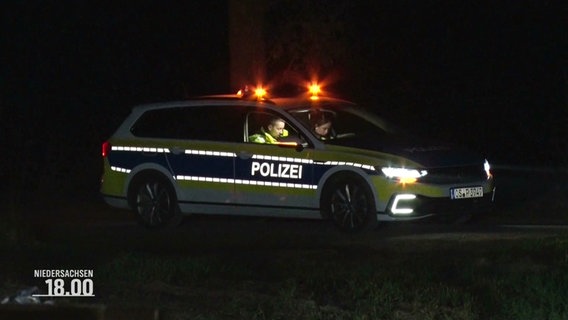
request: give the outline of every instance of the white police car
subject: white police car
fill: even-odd
[[[329,219],[343,230],[352,232],[375,227],[379,221],[404,221],[428,217],[452,215],[459,216],[485,211],[492,206],[495,191],[494,182],[488,162],[481,156],[462,149],[424,141],[397,131],[381,119],[350,102],[331,98],[309,96],[298,98],[249,99],[239,94],[198,98],[186,101],[136,106],[115,133],[102,146],[104,169],[101,185],[101,192],[106,202],[113,206],[133,209],[142,223],[152,228],[177,223],[182,215],[191,213]],[[274,118],[282,119],[288,135],[275,144],[254,143],[249,140]],[[311,123],[315,114],[332,119],[332,127],[325,141],[314,134]]]

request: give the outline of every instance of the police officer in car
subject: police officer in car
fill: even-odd
[[[260,132],[253,135],[249,137],[249,141],[254,143],[277,144],[279,138],[286,137],[288,136],[288,132],[285,128],[284,130],[285,124],[284,120],[280,118],[274,117],[269,122],[267,126],[260,129]]]
[[[311,115],[310,120],[311,126],[314,133],[318,139],[323,140],[328,140],[331,138],[332,126],[332,121],[333,121],[331,116],[322,112],[318,112]]]

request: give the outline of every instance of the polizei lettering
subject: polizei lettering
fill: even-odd
[[[265,177],[285,178],[292,179],[302,179],[302,165],[298,164],[277,163],[257,162],[252,162],[251,171],[251,176],[258,174]]]

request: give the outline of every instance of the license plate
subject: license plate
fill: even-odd
[[[457,199],[476,198],[483,197],[483,189],[480,185],[479,187],[470,187],[456,188],[450,189],[450,195],[451,199]]]

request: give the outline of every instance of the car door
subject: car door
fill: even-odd
[[[238,107],[220,105],[206,106],[184,107],[175,122],[183,122],[183,127],[180,131],[179,139],[171,142],[168,160],[179,190],[179,199],[180,205],[190,205],[198,211],[203,211],[198,208],[231,203],[234,193],[234,167],[237,147],[242,140],[242,119],[243,114]]]
[[[316,191],[317,187],[313,180],[313,171],[312,148],[297,148],[289,142],[299,142],[301,138],[297,130],[287,122],[285,128],[289,135],[282,138],[282,144],[270,144],[254,143],[246,141],[236,155],[235,162],[235,201],[240,204],[265,209],[266,215],[286,216],[286,210],[296,210],[303,211],[317,210]],[[259,131],[262,126],[271,118],[279,115],[265,111],[253,111],[248,113],[244,124],[245,132],[250,136]]]

